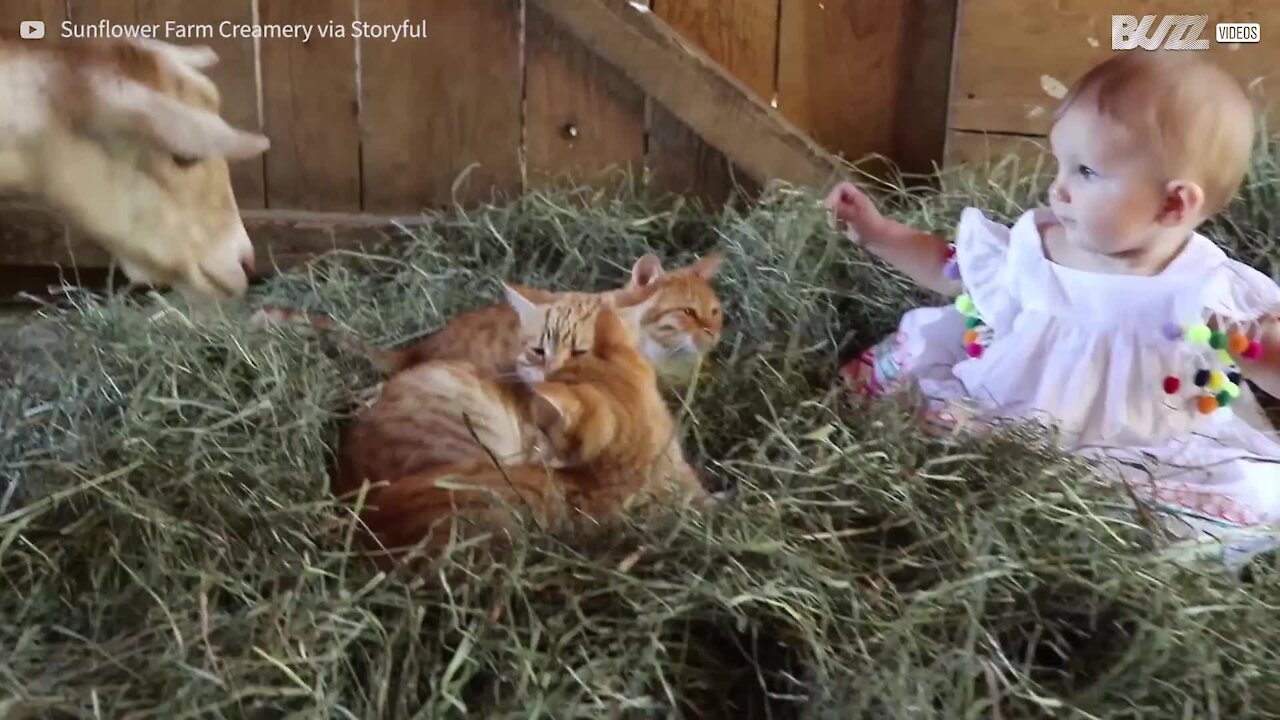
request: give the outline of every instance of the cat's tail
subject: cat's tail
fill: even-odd
[[[562,514],[564,504],[551,470],[532,464],[502,467],[489,463],[465,463],[403,477],[368,494],[362,516],[365,524],[384,548],[393,550],[423,543],[429,548],[440,548],[454,539],[460,540],[477,533],[492,533],[499,542],[518,533],[531,522],[538,528],[550,528]]]
[[[309,313],[282,307],[267,306],[260,309],[249,318],[250,325],[263,325],[271,323],[295,323],[304,324],[327,332],[337,340],[339,347],[366,357],[384,374],[391,375],[415,364],[417,360],[413,347],[402,349],[390,349],[371,345],[350,330],[341,326],[330,316],[318,313]]]

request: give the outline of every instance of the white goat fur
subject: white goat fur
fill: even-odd
[[[242,222],[231,184],[227,162],[258,156],[270,147],[266,136],[230,127],[219,115],[220,97],[217,87],[200,71],[218,61],[215,51],[205,46],[184,47],[153,40],[23,40],[0,36],[0,192],[39,200],[112,254],[132,283],[172,286],[193,297],[226,298],[244,294],[254,262],[254,249]]]

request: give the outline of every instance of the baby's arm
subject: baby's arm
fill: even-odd
[[[837,185],[826,198],[825,205],[834,212],[836,219],[846,227],[846,233],[851,239],[905,274],[921,286],[949,297],[958,296],[963,290],[961,282],[945,277],[943,270],[947,260],[948,241],[938,235],[915,229],[881,215],[870,199],[852,183],[844,182]]]

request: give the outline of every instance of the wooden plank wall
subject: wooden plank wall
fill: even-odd
[[[1192,12],[1210,15],[1203,34],[1211,43],[1204,53],[1249,87],[1260,110],[1267,111],[1274,107],[1275,93],[1267,91],[1276,82],[1280,59],[1280,46],[1271,34],[1280,31],[1280,3],[1275,0],[1202,0],[1189,4],[1182,0],[1148,0],[1120,5],[1113,0],[1067,0],[1037,4],[1034,11],[1027,10],[1025,0],[964,0],[958,22],[950,116],[945,155],[947,164],[982,163],[1009,151],[1030,157],[1043,152],[1057,94],[1091,67],[1116,52],[1147,52],[1143,50],[1113,51],[1111,47],[1112,13],[1158,16]],[[1261,26],[1262,42],[1231,45],[1214,43],[1214,25],[1219,22],[1256,22]]]
[[[5,0],[0,5],[0,24],[43,16],[52,27],[66,17],[75,22],[196,22],[325,23],[427,21],[426,40],[336,38],[175,40],[212,44],[222,59],[210,72],[223,91],[225,115],[237,126],[262,129],[273,142],[263,158],[233,164],[233,183],[241,209],[412,215],[424,209],[479,202],[565,178],[598,184],[616,182],[619,168],[649,172],[653,189],[688,194],[714,203],[726,199],[734,181],[753,187],[730,162],[610,65],[596,57],[525,0]],[[872,152],[898,160],[908,171],[925,171],[942,159],[956,0],[649,0],[647,6],[831,151],[854,160]],[[31,262],[101,266],[106,259],[90,245],[67,235],[57,248],[34,249],[21,255]],[[29,209],[0,213],[0,226],[35,222]]]

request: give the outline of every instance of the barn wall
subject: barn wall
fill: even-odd
[[[954,74],[945,156],[948,165],[964,162],[983,162],[1009,151],[1031,156],[1043,151],[1053,109],[1063,88],[1114,52],[1112,48],[1112,13],[1157,16],[1150,33],[1153,37],[1162,16],[1201,12],[1209,16],[1202,36],[1209,40],[1209,49],[1185,52],[1202,52],[1225,67],[1250,90],[1260,110],[1269,111],[1274,106],[1276,73],[1280,65],[1280,44],[1273,35],[1280,31],[1280,2],[1273,0],[1146,0],[1136,3],[1119,3],[1114,0],[1064,0],[1030,3],[1025,0],[963,0],[960,6],[955,45]],[[1214,27],[1217,22],[1252,22],[1261,25],[1261,43],[1216,44]],[[1147,52],[1140,48],[1123,52]]]
[[[7,0],[0,4],[0,27],[15,27],[22,19],[45,18],[51,34],[60,21],[216,23],[225,19],[246,23],[326,23],[427,21],[427,39],[399,41],[346,38],[185,40],[169,37],[174,42],[211,44],[222,58],[209,72],[224,94],[224,114],[235,125],[264,130],[273,143],[265,157],[232,165],[236,199],[246,212],[295,211],[396,215],[483,201],[559,179],[598,184],[617,182],[617,168],[648,172],[653,188],[718,201],[726,197],[735,179],[750,185],[727,159],[621,73],[589,52],[532,3],[521,0]],[[855,160],[871,153],[886,156],[910,171],[926,171],[942,160],[956,0],[648,0],[649,7],[829,151]],[[105,266],[104,254],[33,209],[11,207],[0,215],[0,266]],[[5,234],[27,240],[4,242]]]

